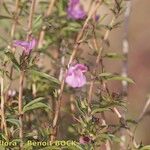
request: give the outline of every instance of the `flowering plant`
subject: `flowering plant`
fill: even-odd
[[[115,51],[109,51],[111,47],[111,40],[109,40],[110,31],[115,31],[122,25],[121,16],[125,13],[124,24],[128,26],[128,22],[131,8],[131,1],[121,0],[91,0],[88,5],[79,0],[63,0],[59,1],[53,0],[45,1],[39,0],[25,1],[16,0],[16,3],[6,0],[0,3],[1,10],[4,15],[0,15],[1,27],[3,31],[4,38],[0,38],[1,43],[0,48],[1,57],[0,80],[1,99],[0,118],[0,141],[4,142],[14,142],[17,144],[0,144],[0,149],[25,150],[37,149],[44,150],[53,149],[84,150],[93,150],[104,149],[109,150],[118,148],[122,150],[126,149],[149,150],[150,146],[145,146],[137,142],[132,128],[138,125],[145,114],[147,107],[138,119],[131,119],[126,117],[128,87],[133,86],[135,82],[129,77],[127,68],[129,45],[127,32],[125,27],[125,36],[123,40],[123,51],[121,55]],[[107,71],[114,70],[114,64],[107,70],[106,63],[113,60],[119,60],[123,62],[122,70],[121,74],[115,71]],[[65,144],[56,145],[57,140],[73,140],[77,141],[73,145]],[[115,82],[120,83],[120,89],[117,93],[115,86],[112,90],[111,85]],[[47,145],[40,144],[40,141],[44,141]],[[18,50],[22,51],[21,55]],[[150,104],[148,100],[147,106]]]

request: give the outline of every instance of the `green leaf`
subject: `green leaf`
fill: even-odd
[[[0,15],[0,20],[3,19],[13,19],[11,17],[7,16]]]
[[[106,80],[114,80],[125,81],[129,83],[135,83],[133,80],[127,77],[119,76],[114,76]]]
[[[38,102],[38,103],[28,106],[30,107],[26,107],[23,109],[23,113],[25,113],[25,112],[29,111],[40,108],[45,108],[50,109],[49,106],[41,102]]]
[[[125,81],[129,83],[135,83],[132,79],[128,77],[124,77],[120,75],[116,75],[111,73],[104,72],[106,73],[103,73],[99,74],[99,77],[101,77],[105,79],[106,80],[110,80],[113,81],[111,80]]]
[[[17,126],[18,128],[20,126],[19,121],[18,119],[7,119],[6,121],[12,124]]]
[[[27,107],[41,101],[44,100],[44,97],[39,97],[33,100],[27,104],[26,103],[26,107]],[[24,105],[24,107],[25,107],[25,106]]]
[[[123,55],[117,53],[111,52],[112,53],[108,53],[103,56],[105,57],[115,59],[124,59]]]
[[[40,25],[41,27],[42,21],[42,15],[40,15],[38,16],[37,17],[34,21],[33,24],[33,30],[38,29],[39,29]]]
[[[23,113],[27,112],[28,111],[29,111],[40,108],[50,109],[49,106],[41,102],[39,102],[45,98],[39,97],[41,98],[38,98],[34,100],[33,100],[23,107]]]
[[[29,70],[30,73],[34,75],[35,75],[48,79],[48,80],[57,84],[60,84],[60,81],[54,77],[46,73],[35,70]]]
[[[9,52],[6,52],[5,55],[6,55],[8,59],[10,59],[14,65],[17,69],[19,71],[20,70],[20,66],[13,53]]]
[[[142,150],[150,150],[150,145],[146,145],[148,146],[145,146],[139,149]]]

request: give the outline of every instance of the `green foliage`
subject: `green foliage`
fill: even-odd
[[[20,66],[13,53],[11,52],[6,52],[5,54],[10,61],[12,61],[13,64],[18,71],[20,70]]]
[[[146,145],[148,146],[144,146],[138,150],[150,150],[150,145]]]
[[[43,99],[44,98],[40,97],[38,98],[37,98],[33,100],[27,104],[23,107],[23,113],[25,113],[25,112],[40,108],[45,109],[43,110],[48,110],[46,109],[50,110],[49,106],[39,101],[42,101]]]
[[[28,70],[28,73],[33,74],[31,75],[39,76],[48,80],[57,84],[60,84],[59,80],[52,76],[46,73],[36,70],[35,70],[31,69],[33,70]]]

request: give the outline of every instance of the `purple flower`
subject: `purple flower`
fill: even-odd
[[[77,64],[73,66],[72,66],[68,69],[67,74],[65,81],[68,85],[74,88],[78,88],[84,86],[86,83],[86,78],[84,74],[86,71],[87,73],[87,67],[85,65],[81,64]]]
[[[81,136],[79,139],[79,143],[82,144],[87,144],[91,142],[91,138],[88,136]]]
[[[80,0],[70,0],[69,3],[67,11],[69,17],[72,19],[78,20],[79,19],[84,19],[86,16],[86,14],[84,10],[79,1]]]
[[[27,55],[31,52],[31,50],[35,48],[37,42],[36,39],[33,38],[29,41],[25,41],[17,40],[13,42],[13,46],[17,47],[21,47],[22,48],[24,53]]]

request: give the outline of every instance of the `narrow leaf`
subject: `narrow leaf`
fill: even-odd
[[[20,66],[13,53],[9,52],[6,52],[5,54],[8,58],[9,59],[11,60],[14,65],[17,69],[18,70],[20,70]]]
[[[35,70],[29,70],[29,72],[35,75],[48,79],[48,80],[58,84],[60,84],[59,80],[52,76],[46,73]]]
[[[17,126],[18,128],[19,126],[19,120],[17,119],[7,119],[6,121],[12,124]]]

